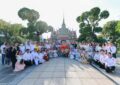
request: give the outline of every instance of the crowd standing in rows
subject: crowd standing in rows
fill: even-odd
[[[100,68],[105,69],[105,71],[109,73],[109,72],[113,72],[115,70],[116,60],[116,54],[117,50],[116,46],[111,43],[106,43],[102,44],[96,43],[81,43],[75,42],[57,41],[52,43],[48,42],[42,42],[28,41],[25,43],[21,43],[23,44],[15,43],[14,45],[10,45],[7,43],[5,43],[2,45],[1,46],[2,62],[3,66],[5,64],[10,65],[12,62],[12,67],[14,71],[20,71],[29,66],[42,64],[52,58],[61,57],[65,57],[76,60],[82,63],[93,63],[99,66]]]

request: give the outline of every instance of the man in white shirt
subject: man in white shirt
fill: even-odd
[[[22,43],[19,47],[22,53],[23,54],[24,54],[26,49],[25,50],[25,45],[23,44]]]
[[[27,41],[25,45],[25,49],[27,49],[31,50],[30,41]]]
[[[99,59],[100,63],[99,64],[100,68],[104,69],[105,67],[105,61],[106,57],[105,52],[106,51],[102,50],[100,52],[100,61]]]
[[[102,48],[99,44],[95,47],[95,51],[100,51]]]
[[[1,46],[0,51],[1,49],[2,59],[2,65],[6,64],[5,63],[5,59],[6,55],[5,50],[6,52],[6,43],[5,43]]]
[[[98,66],[100,58],[100,53],[97,51],[96,51],[94,56],[93,59],[96,65],[97,64]]]
[[[115,45],[111,44],[110,51],[113,57],[116,58],[116,55],[117,49]]]
[[[39,56],[37,50],[38,49],[33,49],[35,50],[31,53],[32,57],[32,61],[36,64],[34,65],[37,65],[39,64]]]
[[[34,51],[35,46],[35,42],[31,42],[30,47],[30,52]]]
[[[40,65],[41,64],[46,61],[43,59],[44,55],[43,53],[39,51],[38,56]]]
[[[106,49],[108,53],[112,51],[110,51],[111,44],[110,46],[110,42],[106,44],[105,49]]]
[[[31,62],[32,58],[32,57],[29,49],[26,49],[26,51],[24,55],[23,56],[24,64],[25,62],[26,66],[31,66],[32,64],[32,60]]]
[[[105,68],[106,72],[110,73],[111,72],[115,70],[116,60],[113,56],[112,58],[112,54],[110,52],[108,55],[108,58],[105,63]]]

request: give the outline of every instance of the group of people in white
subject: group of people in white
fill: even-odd
[[[43,63],[47,61],[51,58],[60,57],[67,57],[71,59],[74,59],[82,63],[91,63],[91,62],[97,65],[101,68],[106,70],[107,73],[111,72],[115,70],[116,60],[116,52],[117,50],[116,46],[111,43],[100,44],[96,43],[81,43],[75,42],[67,43],[66,41],[50,43],[48,42],[43,43],[31,41],[28,41],[24,44],[19,44],[21,45],[16,44],[12,46],[11,46],[7,44],[3,44],[1,47],[2,59],[2,63],[4,66],[5,56],[6,56],[7,60],[11,60],[14,71],[19,71],[24,69],[25,67],[30,66],[34,64],[34,65],[38,65]],[[9,56],[6,55],[11,55]]]
[[[70,53],[70,57],[71,59],[75,59],[83,63],[90,63],[94,64],[93,63],[99,66],[100,68],[105,69],[105,71],[109,73],[114,71],[115,70],[116,62],[116,55],[117,49],[115,45],[109,42],[104,44],[92,43],[79,43],[79,47],[78,48],[71,51]]]
[[[2,62],[2,65],[6,65],[4,64],[8,65],[12,64],[12,67],[14,71],[20,71],[24,69],[26,67],[34,65],[38,65],[44,63],[44,62],[49,60],[48,53],[49,49],[50,51],[51,45],[48,43],[41,43],[33,41],[27,41],[25,44],[21,43],[23,44],[19,44],[17,43],[13,45],[9,45],[8,43],[5,43],[2,45],[1,46]]]

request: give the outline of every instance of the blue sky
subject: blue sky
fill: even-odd
[[[62,23],[63,15],[64,13],[65,21],[65,22],[68,28],[72,29],[77,31],[77,35],[79,35],[78,31],[79,29],[78,23],[75,21],[76,17],[80,15],[82,12],[90,10],[92,8],[97,6],[101,8],[101,10],[108,10],[110,13],[110,15],[108,19],[104,20],[102,20],[100,25],[103,26],[104,23],[111,20],[119,20],[120,18],[120,0],[0,0],[0,19],[3,19],[11,23],[21,23],[25,26],[27,22],[20,19],[17,14],[18,10],[23,7],[26,7],[37,10],[40,14],[40,20],[46,21],[49,24],[47,25],[52,25],[56,30],[60,28]]]

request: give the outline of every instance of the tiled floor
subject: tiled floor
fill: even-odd
[[[51,59],[50,61],[43,63],[45,64],[40,65],[32,72],[27,76],[20,82],[19,83],[18,85],[115,85],[115,84],[103,75],[98,71],[89,65],[85,64],[82,64],[76,61],[64,58],[58,58],[54,59]]]

